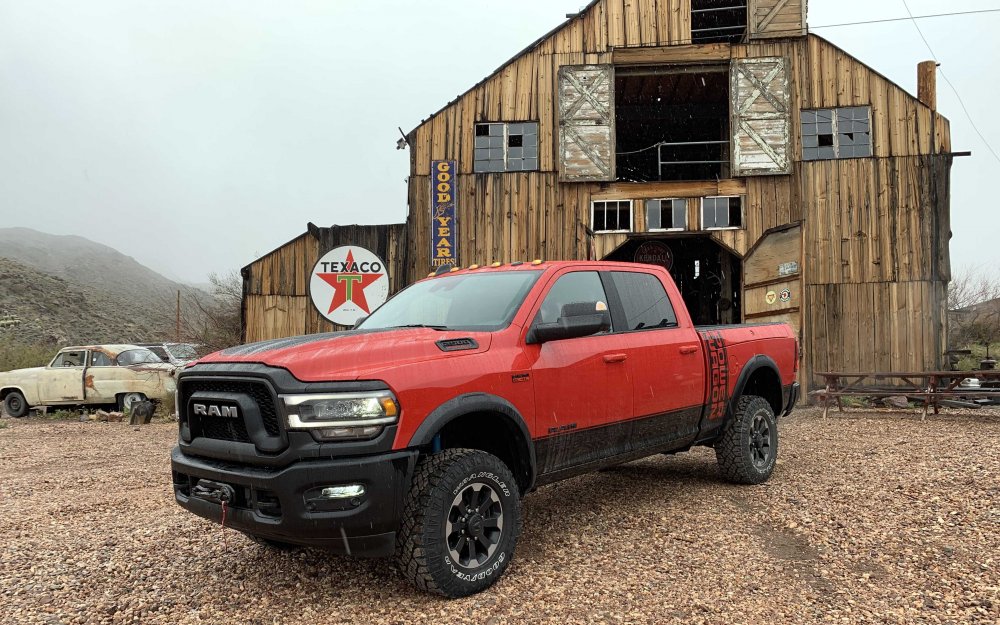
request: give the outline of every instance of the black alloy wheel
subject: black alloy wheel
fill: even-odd
[[[462,568],[473,569],[486,563],[495,553],[503,534],[503,507],[497,492],[487,484],[471,484],[463,489],[453,500],[445,526],[445,535],[452,560]]]

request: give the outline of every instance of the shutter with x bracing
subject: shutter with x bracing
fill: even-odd
[[[779,57],[733,60],[731,71],[733,176],[791,174],[791,103],[787,59]]]
[[[558,76],[559,134],[559,155],[560,181],[615,181],[614,86],[614,70],[612,65],[578,65],[561,67]]]
[[[807,0],[749,0],[748,7],[748,27],[750,39],[774,38],[804,36],[806,22]]]

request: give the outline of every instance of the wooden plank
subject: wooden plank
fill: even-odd
[[[612,56],[614,65],[630,65],[634,66],[697,62],[726,61],[730,59],[731,52],[729,44],[702,44],[698,45],[689,45],[631,48],[617,48],[613,50]]]
[[[593,200],[636,199],[674,198],[745,195],[747,191],[747,183],[742,179],[727,179],[714,182],[663,182],[641,183],[625,183],[619,182],[602,185],[601,190],[594,193]]]

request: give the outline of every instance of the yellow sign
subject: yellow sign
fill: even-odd
[[[772,290],[767,292],[765,296],[765,300],[768,305],[773,305],[777,300],[777,296],[776,292]]]

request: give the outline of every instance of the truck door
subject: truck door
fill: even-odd
[[[636,447],[653,447],[685,439],[693,439],[697,434],[704,399],[705,377],[703,353],[700,338],[686,316],[682,313],[680,321],[665,287],[657,275],[636,269],[610,272],[613,310],[617,313],[616,328],[628,339],[627,360],[633,391]],[[679,295],[675,300],[681,306]]]
[[[62,350],[55,358],[50,365],[41,372],[39,378],[39,395],[42,403],[70,403],[83,400],[83,376],[86,359],[86,350]]]
[[[632,385],[630,380],[624,338],[612,332],[578,338],[552,341],[526,346],[526,352],[532,363],[531,375],[534,382],[536,427],[542,438],[536,444],[540,472],[545,473],[585,463],[610,455],[606,426],[610,423],[630,419],[632,415]],[[556,279],[533,317],[533,323],[549,323],[557,319],[564,304],[582,302],[609,302],[599,273],[594,271],[577,271],[563,274]]]

